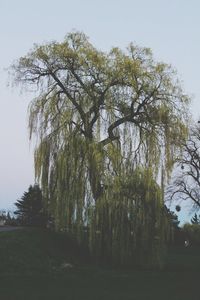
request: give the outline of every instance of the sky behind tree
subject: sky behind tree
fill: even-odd
[[[131,41],[141,46],[151,48],[156,59],[170,64],[177,69],[179,77],[183,82],[185,92],[193,98],[191,109],[193,117],[197,120],[200,115],[200,106],[199,102],[200,94],[199,74],[200,66],[200,36],[199,32],[200,24],[199,12],[200,4],[199,0],[139,0],[100,0],[76,0],[38,1],[20,0],[16,1],[6,0],[0,0],[0,34],[1,38],[0,59],[0,174],[0,208],[11,208],[16,199],[20,197],[30,184],[34,184],[33,149],[28,140],[27,119],[27,108],[34,94],[24,91],[8,85],[9,78],[6,70],[15,60],[24,55],[32,48],[34,43],[39,44],[54,40],[61,41],[66,34],[75,29],[83,32],[90,37],[90,41],[99,49],[107,51],[114,45],[124,49]]]

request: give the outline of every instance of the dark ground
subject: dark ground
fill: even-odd
[[[22,230],[10,232],[0,232],[0,300],[54,300],[60,300],[64,299],[71,300],[158,300],[200,300],[199,280],[200,276],[200,251],[196,248],[187,248],[181,247],[172,249],[169,251],[165,268],[161,271],[116,270],[110,268],[98,267],[86,262],[86,256],[78,247],[62,236],[50,232],[34,229]],[[71,263],[73,267],[65,268],[62,266],[67,263]]]

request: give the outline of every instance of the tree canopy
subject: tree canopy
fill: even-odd
[[[53,213],[57,229],[64,229],[76,233],[79,239],[84,238],[81,229],[86,225],[89,229],[88,245],[93,253],[100,249],[100,254],[123,261],[128,257],[136,256],[138,249],[142,249],[144,240],[149,253],[158,253],[166,234],[166,219],[162,218],[164,178],[170,174],[178,150],[187,134],[187,113],[189,99],[184,93],[173,69],[168,65],[154,60],[150,49],[140,47],[130,44],[124,52],[115,46],[108,53],[97,50],[83,33],[74,32],[68,34],[62,43],[54,42],[43,45],[35,45],[33,50],[13,65],[16,82],[36,88],[37,95],[30,105],[30,115],[29,119],[30,137],[37,133],[38,143],[35,152],[35,169],[36,177],[40,181],[48,209]],[[162,182],[160,187],[158,182]]]

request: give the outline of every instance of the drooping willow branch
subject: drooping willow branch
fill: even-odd
[[[159,254],[158,244],[162,245],[168,230],[167,222],[163,212],[163,191],[159,184],[159,174],[169,175],[178,152],[187,136],[187,113],[189,99],[183,92],[172,68],[166,64],[155,62],[149,49],[137,47],[131,44],[125,52],[115,47],[108,54],[95,49],[83,33],[70,33],[61,44],[55,42],[35,47],[28,55],[20,59],[13,67],[17,83],[36,85],[38,95],[30,105],[30,116],[29,120],[30,134],[37,133],[40,139],[35,152],[35,165],[36,177],[41,184],[48,208],[55,219],[55,226],[59,229],[67,228],[69,232],[74,232],[81,240],[83,236],[83,226],[89,228],[88,245],[93,253],[100,251],[102,255],[118,258],[123,262],[126,258],[133,258],[138,248],[156,248]],[[155,242],[155,236],[160,239],[160,244]]]

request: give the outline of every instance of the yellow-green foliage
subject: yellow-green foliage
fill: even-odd
[[[155,265],[161,265],[163,252],[166,238],[167,238],[165,230],[168,231],[169,228],[162,210],[163,206],[162,192],[157,184],[153,179],[151,171],[139,168],[132,172],[125,170],[123,174],[112,179],[106,192],[99,203],[96,206],[93,216],[93,220],[90,224],[90,247],[92,252],[98,257],[102,257],[116,264],[122,264]],[[165,221],[165,227],[163,225]]]
[[[13,67],[17,81],[27,84],[36,85],[39,95],[31,102],[29,119],[30,135],[37,133],[38,143],[35,153],[35,173],[45,196],[47,209],[55,219],[56,230],[64,230],[75,234],[80,242],[86,237],[83,228],[87,229],[87,242],[93,254],[121,264],[133,262],[160,264],[160,257],[168,229],[167,221],[163,215],[163,193],[165,178],[170,175],[173,163],[184,139],[187,135],[187,106],[189,99],[184,94],[171,67],[165,64],[155,62],[149,49],[137,47],[132,44],[124,51],[114,47],[108,54],[94,48],[84,34],[75,32],[68,35],[62,43],[55,42],[36,47]],[[159,183],[162,169],[162,185],[160,189]]]

